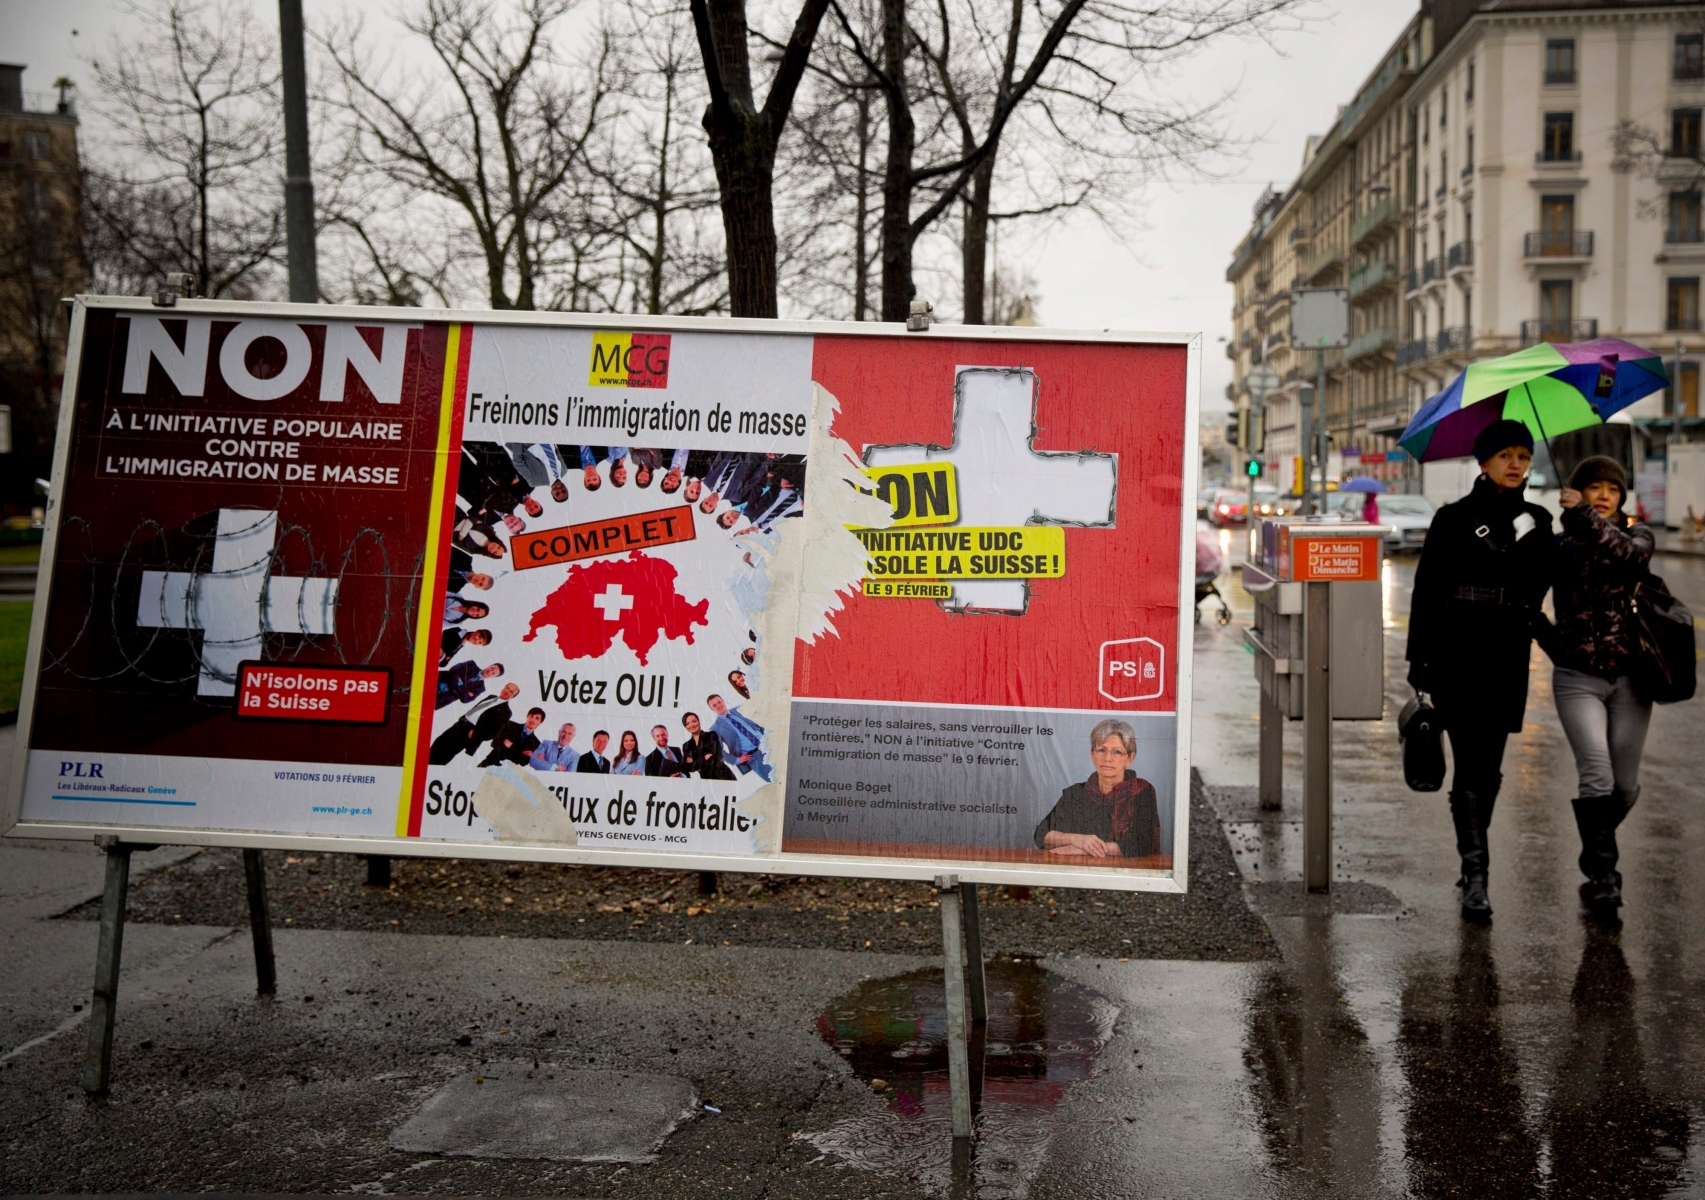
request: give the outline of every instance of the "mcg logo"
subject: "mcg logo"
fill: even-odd
[[[621,387],[662,389],[667,387],[670,355],[671,335],[621,332],[594,332],[588,384],[595,387]]]

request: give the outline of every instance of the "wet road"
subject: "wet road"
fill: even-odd
[[[1250,1098],[1278,1195],[1651,1196],[1694,1193],[1699,1189],[1705,1090],[1700,992],[1705,908],[1697,782],[1705,757],[1701,702],[1657,708],[1646,752],[1641,800],[1619,833],[1628,898],[1621,921],[1607,925],[1581,917],[1573,817],[1574,766],[1552,706],[1549,661],[1535,649],[1524,733],[1512,739],[1491,832],[1493,923],[1488,930],[1465,925],[1457,917],[1453,837],[1445,795],[1407,792],[1396,755],[1395,714],[1408,696],[1402,660],[1413,559],[1384,564],[1387,720],[1338,724],[1335,783],[1336,877],[1387,888],[1402,907],[1398,912],[1310,912],[1264,885],[1249,888],[1284,950],[1284,967],[1262,971],[1246,1002]],[[1197,634],[1197,761],[1220,804],[1247,880],[1300,880],[1300,726],[1287,729],[1286,811],[1261,815],[1254,804],[1256,738],[1249,655],[1238,643],[1252,603],[1236,585],[1227,590],[1238,619],[1229,629],[1203,624]],[[1662,557],[1654,566],[1695,612],[1705,612],[1705,558]]]
[[[1551,706],[1548,663],[1535,655],[1527,728],[1512,744],[1492,833],[1492,927],[1465,927],[1457,916],[1452,832],[1443,794],[1410,794],[1401,783],[1394,718],[1404,699],[1402,648],[1412,562],[1386,564],[1387,720],[1338,725],[1335,823],[1338,885],[1326,904],[1300,896],[1300,728],[1289,728],[1286,809],[1266,815],[1255,808],[1255,687],[1241,636],[1251,601],[1231,583],[1234,624],[1197,629],[1195,760],[1234,849],[1246,895],[1279,940],[1283,961],[1253,963],[1016,957],[991,944],[991,1023],[979,1041],[981,1139],[956,1160],[947,1139],[939,973],[926,957],[868,952],[279,930],[280,1000],[256,1001],[243,927],[133,925],[127,938],[114,1097],[90,1104],[77,1087],[94,926],[43,919],[93,894],[99,866],[86,848],[0,848],[0,1189],[8,1191],[263,1191],[621,1196],[1242,1197],[1641,1197],[1699,1193],[1705,1146],[1700,980],[1705,971],[1705,876],[1694,782],[1705,762],[1698,703],[1657,710],[1640,801],[1621,833],[1628,905],[1617,928],[1580,919],[1571,761]],[[533,1059],[594,1070],[638,1070],[687,1078],[704,1106],[648,1163],[591,1165],[402,1153],[387,1138],[443,1086],[486,1062]],[[1705,612],[1705,559],[1663,559],[1658,568],[1696,612]]]

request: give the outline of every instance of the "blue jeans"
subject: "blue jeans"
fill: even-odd
[[[1630,801],[1638,788],[1639,769],[1652,706],[1638,697],[1627,675],[1611,681],[1598,676],[1557,666],[1554,673],[1553,690],[1559,717],[1576,759],[1580,796],[1591,797],[1619,793]]]

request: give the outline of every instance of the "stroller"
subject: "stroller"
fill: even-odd
[[[1206,530],[1198,530],[1196,538],[1194,621],[1199,624],[1202,616],[1200,608],[1201,603],[1210,596],[1218,600],[1219,608],[1215,618],[1222,627],[1230,623],[1232,614],[1223,595],[1216,586],[1216,580],[1224,565],[1224,560],[1219,548],[1218,539],[1214,533]]]

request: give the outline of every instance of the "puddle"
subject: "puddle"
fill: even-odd
[[[1096,1061],[1111,1037],[1118,1008],[1099,993],[1044,970],[1034,960],[1002,958],[985,966],[989,1013],[987,1025],[974,1028],[969,1048],[976,1135],[970,1153],[955,1160],[951,1127],[943,976],[939,967],[868,982],[833,1003],[818,1019],[820,1035],[842,1056],[860,1081],[884,1080],[886,1105],[879,1114],[842,1121],[824,1132],[798,1135],[821,1151],[868,1170],[909,1175],[932,1197],[1021,1198],[1042,1164],[1058,1119],[1054,1112],[1070,1086],[1093,1075]]]

